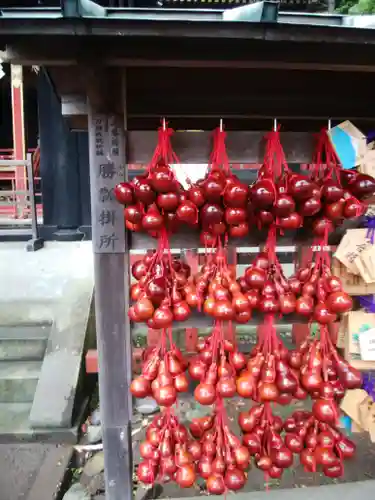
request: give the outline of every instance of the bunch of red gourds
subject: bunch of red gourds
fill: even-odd
[[[341,399],[344,395],[346,390],[360,388],[362,383],[362,378],[360,372],[352,366],[338,354],[326,325],[321,325],[319,338],[309,339],[305,341],[295,350],[288,353],[288,363],[293,370],[298,370],[300,382],[301,386],[309,393],[314,400],[312,411],[315,417],[320,420],[329,424],[335,424],[337,420],[339,412],[336,401]]]
[[[190,431],[199,441],[201,448],[201,455],[197,464],[197,472],[202,478],[206,480],[206,487],[208,492],[216,495],[224,494],[227,490],[236,491],[242,488],[245,484],[247,475],[246,472],[250,467],[250,454],[248,450],[232,432],[229,427],[225,410],[223,406],[222,400],[218,399],[213,417],[193,420],[190,426]]]
[[[257,343],[251,353],[245,370],[241,372],[237,380],[237,391],[239,395],[245,398],[249,398],[259,402],[278,402],[284,404],[289,403],[292,398],[301,399],[305,399],[307,395],[300,385],[298,374],[287,363],[288,351],[283,344],[277,337],[275,328],[273,315],[266,315],[262,328],[259,330]]]
[[[130,390],[133,395],[138,398],[144,398],[152,395],[159,405],[166,407],[172,406],[176,401],[178,392],[186,392],[188,389],[188,381],[185,373],[187,366],[187,362],[184,358],[181,352],[174,344],[172,338],[171,331],[162,330],[160,340],[158,345],[145,351],[142,367],[141,375],[134,379],[131,384]]]
[[[157,236],[163,228],[167,228],[168,232],[175,232],[182,223],[192,226],[196,226],[198,222],[198,209],[188,198],[186,191],[178,180],[171,166],[174,162],[178,165],[179,161],[173,150],[170,139],[174,131],[164,125],[158,131],[158,143],[151,161],[145,173],[136,177],[130,182],[122,182],[115,186],[114,193],[117,201],[125,206],[124,212],[125,224],[128,229],[135,232],[147,232],[152,236]]]
[[[194,483],[196,478],[195,468],[195,464],[197,449],[196,443],[189,440],[189,435],[185,426],[181,424],[171,410],[167,409],[163,413],[156,415],[146,431],[146,438],[140,445],[140,454],[143,459],[137,467],[137,476],[139,480],[145,484],[154,484],[156,481],[165,482],[172,480],[180,487],[185,488],[191,487]],[[198,446],[198,452],[200,456],[200,450]]]
[[[189,305],[194,306],[216,320],[223,321],[235,321],[239,323],[247,323],[251,317],[251,311],[249,302],[241,290],[240,286],[237,282],[235,276],[235,271],[228,264],[228,247],[222,245],[221,237],[216,237],[216,244],[211,253],[206,253],[205,263],[201,269],[185,287],[186,300]]]
[[[216,236],[226,234],[236,238],[245,236],[249,230],[247,219],[247,206],[249,198],[249,187],[243,183],[231,172],[225,143],[226,133],[218,127],[213,133],[213,148],[206,176],[195,183],[188,191],[189,200],[199,209],[199,221],[201,229],[201,242],[206,245],[212,245]]]
[[[188,371],[191,378],[200,382],[196,388],[194,394],[195,399],[202,405],[211,405],[216,401],[217,397],[224,398],[230,398],[234,396],[236,392],[236,379],[239,372],[246,366],[246,360],[244,355],[238,351],[234,342],[224,338],[224,328],[222,322],[216,322],[211,335],[206,338],[200,339],[197,346],[198,354],[190,360]]]
[[[339,411],[337,405],[346,390],[361,387],[361,375],[337,354],[326,326],[352,307],[352,300],[343,290],[340,280],[331,274],[329,260],[323,247],[327,245],[329,231],[343,219],[360,215],[363,206],[359,200],[375,191],[375,181],[360,174],[348,173],[340,168],[322,137],[320,146],[324,154],[317,157],[317,165],[310,176],[293,173],[286,163],[278,131],[268,134],[265,161],[253,186],[245,186],[230,170],[225,144],[225,134],[220,128],[214,132],[214,147],[206,177],[184,190],[168,165],[178,162],[169,142],[171,133],[161,129],[157,151],[145,176],[116,187],[116,198],[126,205],[125,216],[129,229],[144,230],[159,238],[158,250],[147,254],[132,266],[132,275],[138,282],[133,285],[131,294],[135,304],[128,310],[132,321],[142,321],[152,328],[161,329],[161,343],[145,352],[141,375],[132,382],[131,391],[136,398],[152,395],[165,410],[149,427],[140,449],[143,460],[137,471],[139,480],[149,485],[159,481],[173,480],[182,487],[191,487],[198,475],[204,479],[208,493],[220,494],[241,489],[245,484],[252,457],[267,478],[280,478],[285,469],[292,466],[295,452],[307,470],[313,472],[320,466],[328,477],[337,477],[343,474],[343,460],[353,456],[356,447],[336,428]],[[319,238],[320,249],[314,262],[298,270],[294,277],[286,279],[275,253],[277,230],[297,229],[306,223]],[[201,243],[211,248],[201,269],[195,276],[190,276],[190,267],[171,256],[167,236],[182,222],[201,229]],[[226,244],[229,236],[235,237],[247,235],[251,224],[270,229],[266,246],[239,280],[228,264]],[[210,336],[198,340],[197,353],[188,364],[172,340],[170,328],[173,321],[185,321],[193,307],[214,318],[214,325]],[[277,336],[274,323],[276,314],[290,314],[295,312],[320,323],[320,338],[306,341],[296,350],[289,352]],[[169,408],[176,402],[177,393],[189,390],[185,370],[198,383],[193,395],[201,405],[214,405],[213,415],[193,420],[190,426],[191,438]],[[232,335],[232,322],[247,323],[254,309],[264,313],[264,323],[258,333],[258,340],[248,360],[238,350]],[[253,399],[257,404],[239,415],[239,424],[243,433],[242,442],[230,431],[223,398],[233,398],[237,392],[241,397]],[[272,412],[271,403],[289,404],[293,398],[303,400],[309,395],[314,399],[312,412],[296,412],[284,422]]]
[[[293,172],[288,167],[280,140],[279,132],[275,130],[267,135],[266,152],[264,163],[259,171],[257,180],[250,188],[249,221],[261,228],[276,224],[281,231],[290,230],[295,230],[301,227],[307,227],[317,236],[323,236],[326,231],[330,232],[346,218],[356,218],[364,212],[361,200],[375,193],[375,180],[370,176],[353,171],[341,169],[336,156],[325,130],[321,134],[314,163],[313,173],[309,176]],[[325,161],[323,165],[323,155]]]
[[[286,445],[281,435],[283,423],[280,417],[273,415],[269,401],[252,407],[248,412],[241,412],[238,419],[240,427],[243,433],[243,444],[254,458],[256,466],[271,478],[279,478],[282,476],[284,469],[291,467],[293,463],[293,453]]]
[[[269,230],[268,238],[264,250],[257,255],[254,261],[245,271],[244,275],[238,281],[245,297],[248,301],[252,310],[257,310],[265,314],[273,314],[280,313],[284,315],[294,313],[296,306],[296,296],[284,274],[281,266],[275,252],[276,242],[276,227],[274,224]]]
[[[180,163],[171,145],[172,130],[164,125],[159,130],[159,139],[152,159],[145,173],[136,177],[130,182],[119,183],[114,190],[116,198],[124,206],[125,226],[135,232],[145,231],[155,237],[164,226],[170,233],[178,230],[181,224],[200,229],[201,243],[211,245],[216,235],[226,234],[234,238],[246,236],[253,224],[260,228],[276,225],[281,231],[309,227],[315,236],[322,236],[327,231],[331,232],[343,219],[357,217],[363,213],[362,200],[375,193],[375,181],[372,177],[353,170],[342,170],[325,130],[320,134],[311,175],[293,173],[287,165],[278,129],[266,135],[266,152],[263,165],[259,170],[256,182],[250,186],[243,183],[231,172],[225,142],[226,132],[219,128],[214,131],[213,148],[206,176],[192,185],[188,178],[183,188],[170,165]]]
[[[327,249],[328,232],[318,241],[318,250],[315,254],[315,261],[311,258],[310,262],[306,265],[298,269],[294,277],[289,279],[290,286],[298,296],[295,309],[296,313],[313,320],[321,324],[328,324],[337,320],[338,315],[350,311],[353,305],[352,299],[344,290],[340,279],[332,274],[330,266],[330,259]]]
[[[131,269],[132,275],[138,281],[131,286],[131,299],[136,302],[129,309],[128,315],[133,322],[144,322],[151,328],[157,329],[170,327],[174,321],[183,322],[190,316],[191,310],[185,299],[184,287],[187,283],[191,271],[189,266],[179,259],[172,257],[166,232],[162,230],[159,237],[158,250],[147,252],[144,257],[133,264]]]
[[[291,453],[298,454],[302,464],[307,472],[315,472],[321,469],[325,476],[332,478],[342,477],[344,471],[343,464],[344,460],[352,458],[354,456],[356,448],[355,444],[338,429],[334,423],[329,424],[318,419],[310,412],[306,411],[296,411],[284,422],[285,438],[285,444]]]
[[[365,209],[361,201],[375,193],[375,180],[371,176],[360,173],[354,170],[347,170],[342,168],[330,140],[326,129],[323,129],[319,135],[316,149],[311,167],[311,174],[310,179],[320,190],[322,202],[322,207],[315,220],[313,220],[312,226],[316,235],[323,236],[326,231],[330,232],[345,219],[351,219],[362,215]]]

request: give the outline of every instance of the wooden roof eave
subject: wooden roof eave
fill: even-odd
[[[176,14],[171,18],[153,13],[138,13],[131,18],[129,11],[127,15],[101,18],[97,17],[82,17],[76,18],[50,17],[19,15],[15,17],[4,15],[0,16],[0,48],[8,50],[2,56],[3,60],[15,63],[43,65],[72,65],[83,59],[89,59],[94,56],[89,54],[93,39],[100,40],[102,51],[107,56],[100,61],[106,65],[122,65],[121,58],[115,58],[106,49],[111,47],[114,41],[120,47],[129,46],[135,39],[152,41],[152,45],[157,44],[162,40],[171,39],[188,41],[193,40],[203,43],[215,53],[215,40],[225,40],[231,44],[233,52],[244,43],[255,41],[274,42],[325,44],[339,45],[344,44],[375,46],[375,29],[350,27],[331,25],[311,24],[311,15],[306,16],[306,24],[303,24],[303,14],[293,18],[293,22],[253,23],[241,21],[225,21],[204,16],[200,19],[197,15],[189,19],[183,16],[179,18]],[[178,57],[185,58],[182,52]]]

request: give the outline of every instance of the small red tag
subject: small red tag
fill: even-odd
[[[196,328],[186,328],[185,333],[185,348],[187,352],[195,352],[198,339],[198,329]]]

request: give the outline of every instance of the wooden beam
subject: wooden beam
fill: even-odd
[[[265,61],[233,60],[181,60],[163,59],[157,60],[130,58],[112,57],[104,57],[101,61],[102,65],[108,67],[116,67],[137,68],[141,67],[148,68],[166,67],[173,68],[206,68],[229,69],[275,69],[297,71],[311,71],[334,72],[375,73],[375,65],[363,64],[341,63],[341,64],[317,62],[298,62],[274,60]],[[47,57],[42,55],[31,54],[21,49],[9,48],[5,51],[0,51],[0,55],[4,61],[30,66],[34,65],[45,66],[71,67],[72,75],[73,76],[78,67],[77,59],[71,57],[65,58],[53,56]]]
[[[154,68],[162,67],[179,68],[208,68],[231,69],[272,69],[302,71],[346,72],[375,73],[375,65],[345,64],[324,63],[316,62],[297,62],[274,60],[265,61],[231,60],[171,60],[167,59],[159,60],[151,60],[116,58],[109,58],[105,64],[112,66],[125,66],[129,68],[145,67]]]
[[[131,429],[132,406],[129,388],[131,376],[131,338],[126,316],[126,298],[129,294],[129,288],[124,277],[129,270],[125,263],[125,252],[129,252],[126,246],[124,227],[123,210],[113,197],[113,188],[117,183],[125,178],[125,136],[121,117],[112,115],[104,107],[106,100],[101,94],[104,75],[94,71],[88,88],[89,96],[89,142],[92,239],[94,255],[95,289],[95,307],[97,342],[99,363],[99,386],[105,465],[106,500],[132,500],[133,495],[132,486],[132,452]]]
[[[224,115],[220,114],[210,115],[167,115],[174,129],[181,130],[196,130],[198,125],[198,127],[206,130],[213,130],[221,118],[225,120],[228,130],[231,132],[245,128],[255,130],[259,130],[263,129],[273,122],[274,115]],[[290,116],[278,115],[278,119],[282,125],[283,130],[291,130],[308,131],[311,135],[327,124],[327,115],[307,116]],[[128,118],[129,130],[138,131],[144,130],[145,131],[156,130],[160,123],[160,115],[145,115],[129,114]],[[347,119],[355,122],[359,129],[370,129],[374,128],[375,122],[375,117],[370,117],[341,115],[334,118],[334,122],[338,123]],[[68,117],[67,118],[69,126],[71,130],[83,131],[88,129],[87,115],[77,115]]]
[[[4,17],[0,18],[0,44],[3,40],[11,46],[16,37],[26,37],[30,39],[41,38],[45,40],[50,37],[76,38],[109,37],[116,39],[136,39],[154,38],[204,40],[221,39],[244,41],[251,40],[302,42],[341,44],[348,43],[363,45],[363,44],[375,44],[375,32],[371,29],[359,29],[354,27],[328,26],[308,24],[306,20],[305,24],[279,23],[258,23],[211,21],[196,19],[169,19],[162,13],[150,19],[150,15],[145,11],[143,20],[137,13],[135,18],[85,18],[83,23],[81,19],[63,19]],[[64,59],[72,57],[67,55]]]

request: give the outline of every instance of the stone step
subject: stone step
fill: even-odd
[[[43,359],[47,345],[48,340],[51,330],[51,324],[45,323],[39,324],[22,325],[6,326],[0,326],[0,361],[39,361]]]
[[[40,361],[0,361],[0,402],[7,403],[32,403],[33,401],[40,373],[42,362]]]
[[[32,403],[0,403],[0,432],[11,428],[13,432],[17,433],[16,432],[24,427],[25,427],[25,422],[27,423],[31,408]]]
[[[79,412],[76,423],[70,428],[56,428],[52,427],[40,428],[33,428],[30,426],[29,419],[32,403],[0,403],[0,444],[23,442],[37,442],[35,441],[54,443],[69,443],[76,444],[78,439],[80,424],[83,418],[83,412]]]

